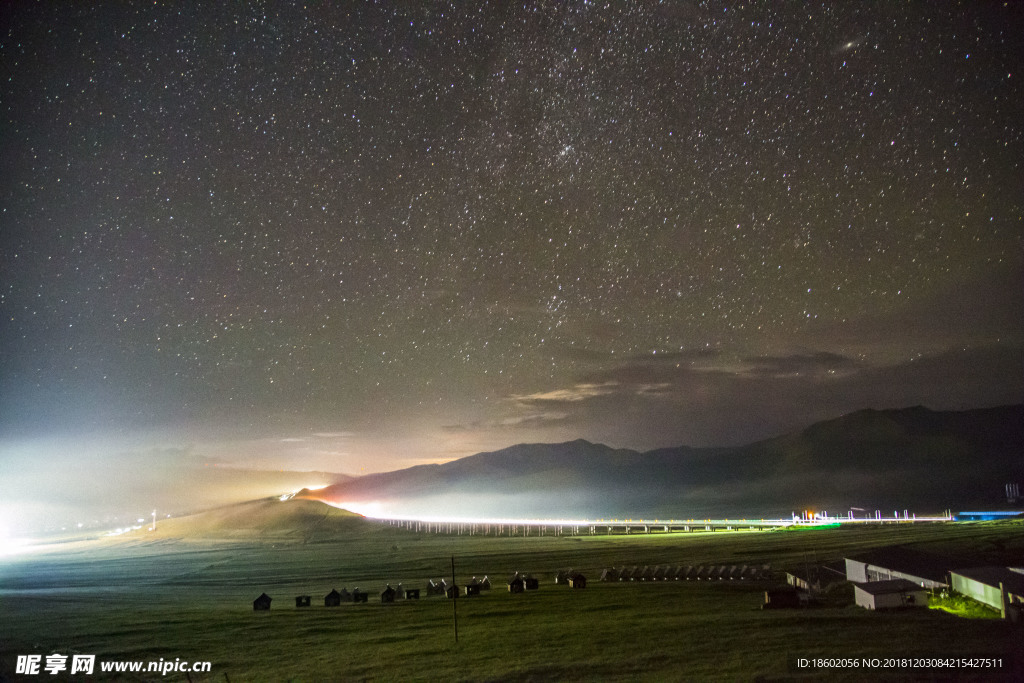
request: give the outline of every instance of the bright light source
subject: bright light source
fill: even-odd
[[[327,484],[319,484],[315,485],[310,485],[282,495],[279,498],[280,501],[286,501],[292,498],[296,495],[303,490],[307,490],[312,491],[319,490],[327,487]]]
[[[24,538],[17,538],[7,537],[5,538],[0,538],[0,557],[12,555],[30,550],[32,543],[30,539]]]
[[[476,524],[535,525],[545,525],[584,526],[593,523],[589,520],[571,519],[536,519],[445,516],[419,515],[397,515],[389,512],[383,503],[379,501],[363,502],[338,502],[322,501],[329,505],[355,513],[371,519],[414,521],[429,523]]]
[[[32,543],[31,539],[20,537],[14,537],[8,524],[0,518],[0,557],[11,555],[29,550]]]

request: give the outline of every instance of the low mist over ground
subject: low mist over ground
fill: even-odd
[[[347,479],[346,475],[321,472],[303,472],[235,467],[204,459],[181,449],[165,449],[158,452],[117,452],[54,449],[46,442],[25,449],[7,460],[0,459],[0,538],[40,532],[57,532],[78,529],[109,529],[136,524],[141,517],[149,522],[154,508],[161,518],[298,490],[305,487],[318,487]]]

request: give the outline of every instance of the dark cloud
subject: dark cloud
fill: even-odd
[[[770,377],[780,377],[810,375],[827,375],[832,376],[853,372],[860,366],[859,362],[839,354],[828,352],[819,352],[811,354],[795,354],[787,356],[765,356],[749,357],[742,359],[745,368],[744,372],[749,374]]]
[[[521,433],[521,430],[544,428],[556,424],[563,424],[571,419],[571,413],[564,411],[556,410],[539,411],[529,404],[533,402],[518,397],[513,400],[517,407],[505,413],[504,417],[488,420],[475,421],[467,424],[449,425],[444,425],[439,428],[443,433],[454,434]],[[548,403],[544,398],[537,401]]]
[[[621,364],[626,365],[635,364],[650,365],[683,364],[689,365],[707,362],[713,360],[721,355],[721,350],[716,348],[705,348],[689,350],[651,352],[643,354],[617,354],[607,351],[602,351],[573,347],[567,347],[560,352],[563,357],[573,360],[611,365]]]
[[[534,397],[538,401],[556,401],[587,434],[597,434],[611,444],[639,444],[645,447],[676,445],[737,445],[801,428],[814,421],[828,419],[865,407],[892,408],[921,404],[940,411],[1021,402],[1024,398],[1024,351],[1020,346],[996,345],[922,356],[894,364],[870,364],[827,351],[774,356],[745,357],[730,366],[702,369],[647,364],[624,365],[582,377],[582,383]],[[643,438],[636,432],[636,424],[643,424]]]
[[[452,424],[450,425],[441,425],[439,429],[443,432],[448,433],[463,433],[471,431],[472,426],[457,424]]]

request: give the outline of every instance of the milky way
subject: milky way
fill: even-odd
[[[8,443],[38,437],[135,439],[133,447],[182,449],[255,464],[352,472],[386,469],[532,440],[585,438],[633,448],[741,443],[863,407],[965,408],[1019,401],[1024,387],[1022,343],[1022,9],[1015,3],[719,3],[657,2],[458,3],[381,1],[290,6],[283,3],[8,3],[2,23],[1,341],[0,424]]]

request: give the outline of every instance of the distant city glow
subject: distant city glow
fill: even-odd
[[[280,501],[285,501],[292,498],[303,490],[314,491],[326,488],[329,484],[317,484],[315,485],[309,485],[282,495],[279,498]]]
[[[33,541],[28,538],[15,536],[8,525],[4,520],[0,519],[0,557],[8,556],[25,552],[31,549]]]

